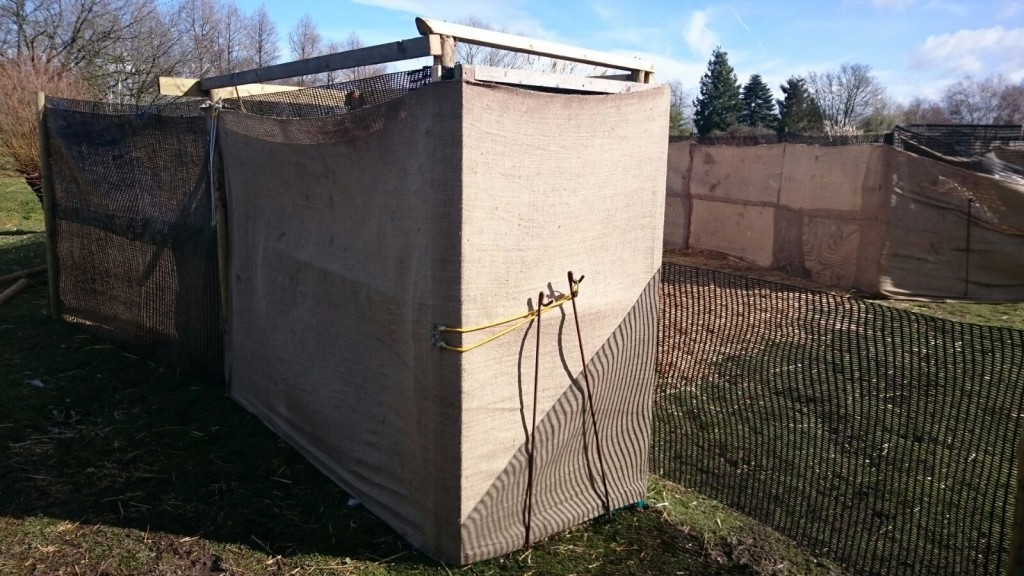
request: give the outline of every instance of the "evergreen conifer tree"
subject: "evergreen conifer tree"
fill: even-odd
[[[784,95],[784,99],[777,100],[779,115],[779,121],[778,128],[779,132],[792,132],[802,134],[817,134],[823,130],[823,116],[820,108],[808,89],[804,78],[797,76],[792,76],[780,88]]]
[[[701,136],[714,132],[723,132],[737,124],[742,108],[740,97],[740,88],[733,67],[729,64],[727,53],[718,46],[714,51],[708,65],[707,71],[701,79],[698,98],[694,100],[694,125]]]
[[[743,87],[741,93],[740,98],[742,105],[742,110],[738,122],[743,125],[758,128],[774,128],[778,122],[775,112],[775,102],[771,91],[760,75],[755,73]]]

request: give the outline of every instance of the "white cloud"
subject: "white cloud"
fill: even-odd
[[[875,7],[883,9],[896,9],[901,10],[909,7],[915,3],[915,0],[871,0],[871,2]]]
[[[1003,20],[1007,20],[1015,17],[1022,12],[1024,12],[1024,2],[1013,0],[1008,1],[1004,1],[1000,7],[1000,11],[998,15],[998,19]]]
[[[967,74],[986,75],[997,72],[1005,74],[1016,82],[1024,76],[1024,27],[1020,28],[1005,29],[1001,25],[989,28],[979,29],[964,29],[951,33],[929,36],[914,52],[910,58],[911,67],[936,69],[956,74]]]
[[[553,35],[550,31],[545,29],[536,18],[532,17],[525,8],[523,0],[444,0],[440,1],[420,0],[352,0],[357,3],[406,13],[410,15],[454,21],[472,16],[498,28],[506,29],[510,32],[537,38],[550,39]]]
[[[614,13],[611,9],[604,5],[599,4],[595,4],[591,6],[592,10],[596,13],[602,22],[606,23],[611,23],[615,21]]]
[[[744,21],[734,7],[730,6],[730,10],[735,18],[742,26],[748,33],[752,31],[750,28]]]
[[[661,54],[638,52],[621,52],[621,53],[639,57],[651,61],[654,65],[656,83],[666,83],[673,80],[679,80],[684,88],[695,93],[701,77],[705,71],[707,64],[703,62],[679,60],[675,58]]]
[[[709,12],[699,10],[692,13],[685,27],[684,36],[685,41],[693,52],[702,56],[709,55],[718,43],[716,36],[708,27],[710,16]]]
[[[976,4],[947,0],[931,0],[923,6],[928,10],[939,13],[958,18],[966,18],[977,13],[978,9]]]

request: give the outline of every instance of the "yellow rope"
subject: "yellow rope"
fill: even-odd
[[[436,345],[444,350],[463,353],[467,352],[491,342],[514,331],[519,328],[532,322],[533,318],[546,311],[560,307],[574,299],[578,294],[578,283],[572,289],[571,293],[563,296],[543,307],[501,320],[482,325],[470,327],[450,327],[442,325],[435,326],[433,333],[433,338]],[[445,332],[463,334],[485,330],[505,325],[517,321],[517,323],[483,340],[467,346],[457,347],[448,345],[440,338],[440,334]]]
[[[441,349],[456,352],[465,353],[491,342],[533,321],[532,317],[520,321],[520,322],[504,330],[481,341],[468,346],[460,347],[456,347],[448,345],[441,341]]]

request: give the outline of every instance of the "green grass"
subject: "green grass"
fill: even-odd
[[[11,176],[0,176],[0,235],[15,235],[22,233],[41,232],[44,228],[41,206],[38,199],[30,192],[23,179]]]
[[[700,375],[687,375],[678,367],[658,384],[655,430],[683,430],[691,442],[681,443],[656,432],[657,461],[665,467],[654,472],[688,483],[790,535],[811,548],[870,573],[897,568],[916,573],[962,573],[979,566],[1001,569],[1005,552],[996,545],[1001,531],[1009,530],[1014,487],[1013,459],[1019,434],[1018,416],[1021,391],[1022,339],[1008,331],[949,324],[871,303],[844,308],[832,305],[832,316],[823,314],[829,304],[808,295],[801,305],[785,305],[782,293],[771,298],[723,291],[715,300],[727,303],[706,311],[698,305],[688,318],[691,324],[747,338],[741,344],[727,337],[724,346],[703,349]],[[727,308],[733,302],[758,303],[761,307]],[[963,306],[947,315],[972,313],[979,309]]]
[[[613,520],[597,519],[536,544],[533,548],[463,568],[443,566],[423,556],[367,510],[348,508],[346,494],[213,385],[185,378],[111,346],[67,324],[48,319],[45,279],[36,277],[34,284],[0,308],[0,523],[0,574],[209,574],[224,570],[233,574],[366,574],[373,575],[518,574],[827,574],[835,571],[804,554],[790,541],[727,508],[678,487],[653,479],[647,508],[618,511]],[[43,233],[0,234],[0,275],[45,263]],[[11,181],[2,201],[3,225],[41,231],[38,203],[25,187]]]
[[[1020,329],[1024,329],[1024,302],[1006,303],[933,302],[907,301],[879,301],[879,303],[906,310],[956,321]]]
[[[652,477],[647,509],[619,511],[613,521],[597,520],[571,529],[523,551],[464,568],[444,567],[423,556],[366,510],[347,508],[347,495],[216,388],[172,373],[47,317],[45,279],[36,277],[31,287],[0,308],[0,527],[0,574],[208,574],[220,568],[234,574],[368,574],[372,575],[527,574],[835,574],[839,569],[806,553],[792,541],[719,502]],[[18,178],[0,178],[0,275],[45,263],[41,211],[37,200]],[[1008,305],[927,304],[926,312],[978,321],[1021,323],[1024,309]],[[787,392],[753,379],[749,380],[777,399]],[[733,357],[730,370],[743,372],[746,360]],[[798,406],[798,418],[824,418]],[[765,430],[749,429],[749,433],[764,440]]]
[[[0,309],[0,365],[7,367],[0,379],[0,538],[0,573],[44,573],[175,574],[200,570],[212,561],[233,573],[261,573],[448,574],[448,569],[419,554],[368,511],[346,507],[347,495],[214,387],[177,376],[46,317],[46,290],[39,284]],[[785,565],[812,565],[791,542],[779,552],[770,548],[782,537],[760,543],[732,533],[756,524],[719,505],[713,513],[727,529],[704,532],[715,520],[698,521],[701,515],[685,502],[705,499],[658,482],[652,486],[649,509],[617,512],[613,521],[597,520],[537,544],[530,553],[519,552],[458,571],[469,574],[757,574],[767,556]],[[0,272],[10,268],[7,249],[0,247]],[[769,550],[744,556],[733,550]],[[28,251],[40,256],[38,243]]]

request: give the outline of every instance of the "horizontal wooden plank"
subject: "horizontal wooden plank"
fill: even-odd
[[[631,74],[627,73],[622,74],[602,74],[590,76],[590,78],[596,78],[608,80],[625,81],[631,81]]]
[[[467,80],[559,89],[583,92],[604,93],[625,93],[651,89],[654,85],[591,77],[585,77],[524,70],[499,68],[480,66],[459,65],[456,69],[459,77]]]
[[[158,87],[160,95],[175,96],[185,96],[204,97],[207,95],[200,88],[198,79],[191,78],[169,77],[162,76],[158,78]]]
[[[356,67],[382,64],[432,55],[432,46],[437,41],[425,36],[395,42],[372,46],[254,69],[201,79],[200,88],[205,91],[216,89],[310,75]]]
[[[243,85],[211,90],[210,93],[210,99],[215,101],[225,98],[236,98],[298,90],[302,88],[299,87],[274,84],[245,84]]]
[[[436,20],[417,18],[416,22],[419,32],[424,35],[433,34],[453,37],[465,43],[525,53],[617,69],[631,71],[654,72],[654,67],[652,62],[636,57],[605,53],[557,43],[532,39],[527,37],[482,29]]]
[[[225,98],[242,97],[296,90],[300,87],[271,84],[248,84],[205,91],[200,89],[200,79],[170,77],[158,77],[159,88],[161,95],[176,96],[207,97],[215,101]]]

